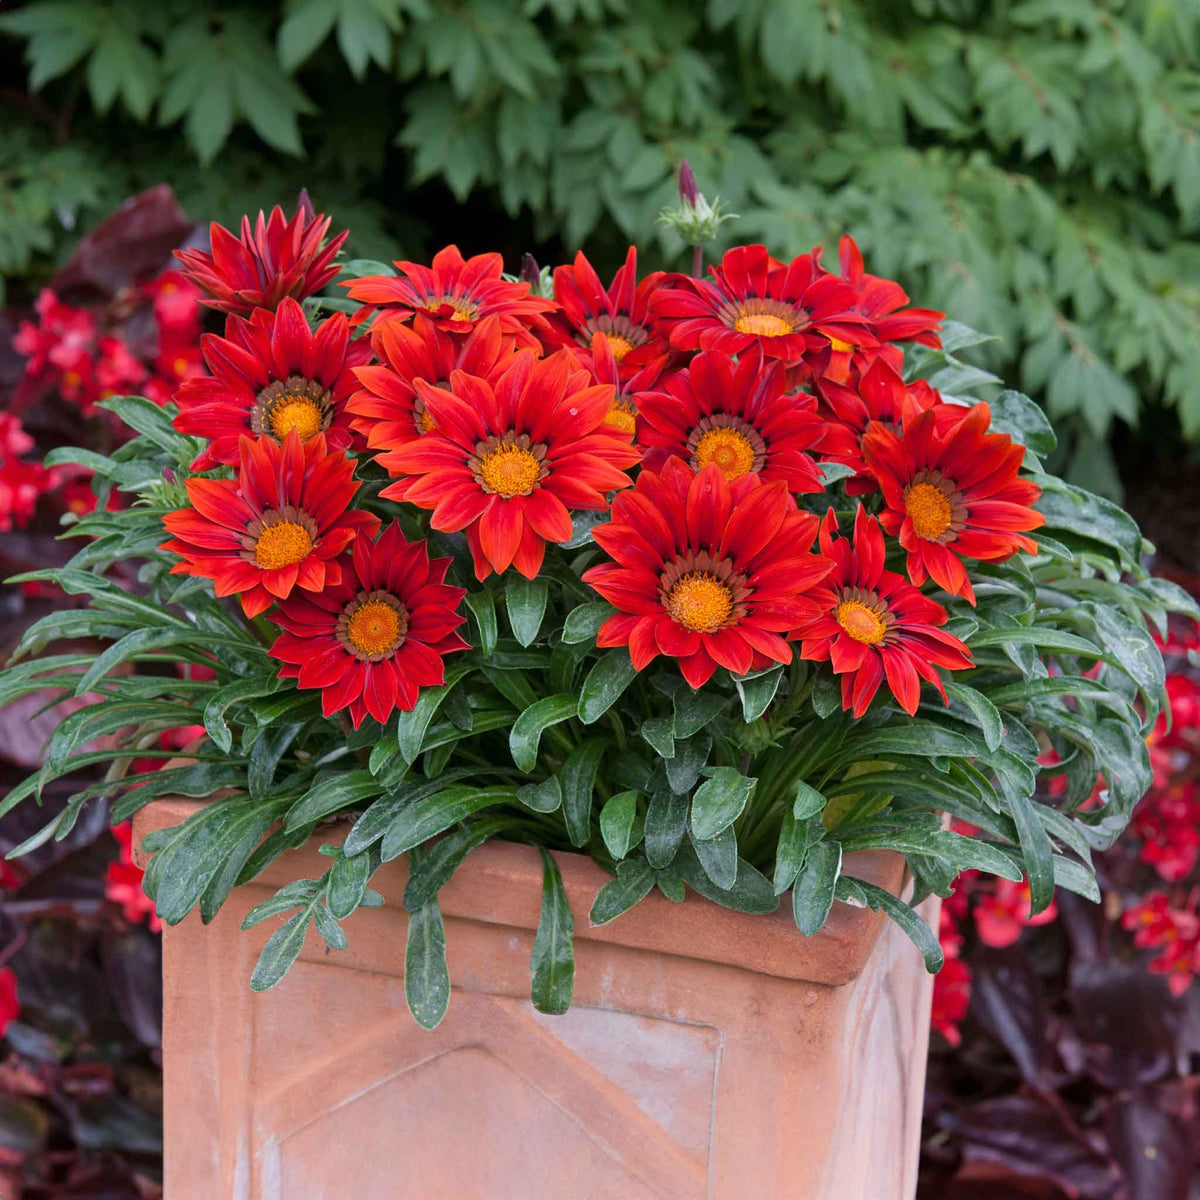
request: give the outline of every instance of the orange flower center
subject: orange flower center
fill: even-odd
[[[712,632],[724,626],[733,609],[733,595],[727,583],[706,572],[691,572],[681,577],[671,588],[665,600],[666,609],[672,618],[688,629],[698,632]]]
[[[477,472],[489,491],[505,498],[530,495],[542,474],[542,463],[529,449],[510,441],[503,441],[482,455]]]
[[[698,471],[713,462],[718,466],[727,480],[731,481],[754,470],[756,455],[755,449],[748,437],[738,430],[725,425],[706,430],[695,445],[694,456]]]
[[[444,307],[448,307],[452,310],[449,319],[456,322],[465,322],[474,321],[476,314],[476,306],[469,301],[449,295],[430,298],[425,306],[425,310],[436,314]]]
[[[879,611],[859,601],[847,599],[840,602],[834,612],[835,618],[841,627],[856,641],[872,645],[881,642],[887,634],[888,625]]]
[[[602,422],[604,427],[632,438],[636,430],[636,410],[632,402],[624,397],[619,396],[614,399]]]
[[[393,606],[381,600],[370,600],[363,604],[350,616],[346,626],[346,635],[351,644],[365,656],[381,655],[394,648],[404,630],[402,626],[401,615]]]
[[[739,332],[768,337],[783,336],[792,332],[793,325],[785,319],[771,314],[761,313],[746,313],[736,318],[735,327]]]
[[[313,549],[313,541],[309,532],[300,524],[288,521],[281,521],[264,527],[256,540],[254,551],[254,558],[257,565],[265,570],[275,570],[303,561]]]
[[[413,401],[413,416],[414,428],[418,435],[423,435],[436,430],[436,423],[433,417],[420,397],[415,397]],[[436,386],[443,386],[440,382]]]
[[[626,338],[615,334],[609,334],[608,339],[609,345],[612,351],[615,361],[619,363],[635,348],[632,342]]]
[[[829,340],[831,349],[837,352],[843,353],[851,351],[853,348],[852,344],[830,336]]]
[[[281,443],[293,428],[304,443],[330,426],[333,413],[331,395],[319,381],[309,380],[299,376],[291,376],[284,380],[275,382],[260,391],[250,412],[251,431],[256,434],[270,436]]]
[[[288,397],[283,403],[273,406],[269,417],[271,429],[275,437],[282,442],[290,431],[295,429],[303,442],[307,441],[321,430],[322,412],[317,403],[305,396]]]
[[[907,514],[911,518],[914,530],[922,538],[937,539],[950,528],[953,518],[953,506],[950,499],[940,487],[928,482],[919,482],[911,485],[905,490],[904,501]]]

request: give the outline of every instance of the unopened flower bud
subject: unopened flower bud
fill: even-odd
[[[315,218],[315,210],[310,198],[307,188],[301,188],[298,198],[297,207],[304,215],[305,222],[311,223]]]
[[[658,218],[659,222],[675,230],[686,243],[694,247],[701,246],[716,239],[720,226],[727,220],[735,219],[737,214],[723,212],[720,200],[716,198],[710,203],[699,190],[691,167],[684,159],[679,172],[680,203],[677,207],[663,209]]]
[[[169,485],[175,484],[177,477],[173,469],[169,467],[163,467],[163,475],[165,482]]]
[[[678,184],[681,200],[685,204],[695,208],[700,199],[700,195],[694,174],[685,158],[680,165]]]
[[[540,286],[541,272],[539,265],[533,255],[527,252],[523,256],[521,269],[519,277],[521,281],[529,284],[531,288],[536,289]]]

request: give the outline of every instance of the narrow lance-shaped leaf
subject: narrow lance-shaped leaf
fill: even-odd
[[[626,649],[607,651],[595,664],[585,679],[580,694],[578,704],[578,715],[583,724],[591,724],[600,719],[634,680],[636,673]]]
[[[566,1012],[571,1003],[575,970],[573,943],[574,922],[558,867],[550,853],[543,848],[541,854],[543,865],[543,887],[541,913],[531,956],[532,983],[531,996],[535,1008],[544,1013],[559,1014]]]
[[[796,924],[801,933],[810,936],[819,931],[829,914],[834,899],[836,882],[841,870],[842,848],[839,842],[822,841],[809,848],[802,868],[793,887],[793,913]]]
[[[509,739],[510,750],[514,762],[520,770],[526,773],[532,772],[537,764],[540,741],[544,730],[577,715],[578,699],[572,695],[556,695],[543,698],[526,708],[517,718],[513,725]]]
[[[447,1010],[450,993],[450,980],[446,959],[444,926],[438,902],[435,897],[409,915],[404,978],[406,1000],[411,1014],[423,1029],[433,1029],[442,1021]]]

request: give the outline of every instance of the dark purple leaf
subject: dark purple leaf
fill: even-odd
[[[965,1162],[996,1162],[1022,1175],[1051,1182],[1090,1200],[1117,1200],[1123,1182],[1117,1166],[1053,1106],[1034,1096],[1012,1095],[976,1104],[943,1114],[943,1125],[959,1137]]]
[[[1130,1184],[1132,1200],[1189,1200],[1198,1165],[1196,1129],[1189,1130],[1184,1122],[1164,1109],[1164,1097],[1155,1090],[1144,1089],[1131,1096],[1120,1096],[1110,1109],[1107,1128],[1110,1145]]]
[[[1042,984],[1028,956],[1018,944],[1002,950],[981,947],[971,957],[972,980],[971,1017],[1007,1049],[1024,1078],[1030,1083],[1045,1086],[1050,1057],[1045,1035],[1046,1018]]]
[[[192,223],[180,207],[170,186],[161,184],[128,199],[97,228],[80,242],[71,258],[51,279],[50,286],[59,293],[83,292],[107,298],[129,284],[152,276],[169,263],[170,253],[190,232]]]
[[[102,959],[105,978],[117,1009],[124,1022],[143,1045],[154,1048],[161,1047],[162,1008],[161,939],[147,930],[139,928],[109,940],[102,946]]]
[[[1109,1087],[1122,1087],[1163,1078],[1171,1070],[1178,1057],[1177,1048],[1183,1024],[1183,1004],[1171,996],[1162,978],[1148,973],[1143,962],[1094,962],[1075,962],[1071,972],[1070,1000],[1076,1032],[1087,1048],[1088,1071]]]

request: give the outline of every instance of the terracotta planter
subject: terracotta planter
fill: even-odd
[[[407,874],[402,860],[385,865],[373,883],[389,902],[348,919],[349,950],[333,954],[312,934],[290,976],[268,994],[251,994],[248,981],[259,949],[277,921],[240,932],[243,914],[290,878],[319,875],[328,864],[313,843],[280,859],[254,884],[234,892],[213,924],[203,928],[196,914],[164,933],[166,1197],[232,1200],[517,1200],[686,1200],[708,1196],[723,1200],[909,1200],[914,1195],[931,987],[916,950],[881,915],[837,904],[825,930],[809,940],[797,934],[787,905],[772,917],[738,915],[692,895],[680,906],[656,895],[608,926],[589,929],[586,912],[607,875],[582,855],[558,855],[577,930],[575,1001],[566,1016],[542,1016],[528,1003],[529,958],[539,913],[541,870],[536,851],[496,842],[475,850],[441,893],[453,994],[446,1019],[433,1033],[419,1029],[405,1008],[402,980],[406,919],[400,900]],[[905,876],[901,857],[869,851],[847,858],[846,871],[899,892]],[[180,822],[197,804],[160,800],[137,815],[135,846],[148,831]]]

